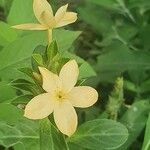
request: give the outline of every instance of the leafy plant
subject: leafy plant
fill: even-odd
[[[37,17],[39,12],[44,9],[41,0],[36,0],[42,5],[37,5],[38,9],[37,13],[33,7],[33,0],[0,0],[0,97],[0,149],[15,150],[108,150],[112,149],[117,150],[150,150],[150,144],[149,128],[150,124],[150,79],[150,46],[149,42],[150,34],[150,13],[150,0],[79,0],[81,1],[69,0],[66,1],[42,0],[45,5],[51,4],[47,10],[41,12],[41,16]],[[93,107],[81,109],[76,107],[78,119],[78,126],[75,133],[72,135],[63,134],[55,120],[55,116],[51,114],[44,119],[34,120],[28,120],[26,114],[28,105],[32,99],[45,92],[43,85],[43,76],[38,67],[42,67],[58,75],[64,64],[71,60],[77,62],[79,69],[79,77],[76,86],[91,86],[95,88],[99,95],[97,103]],[[68,20],[64,20],[65,16],[71,9],[78,13],[78,21],[75,23],[62,29],[54,29],[63,20],[63,25],[68,24]],[[11,26],[18,25],[14,27],[25,29],[25,27],[32,28],[28,26],[20,26],[20,24],[33,23],[39,23],[44,31],[27,31],[15,29]],[[51,12],[51,5],[55,13],[59,6],[63,6],[58,14],[62,16],[58,19],[53,14],[50,22],[49,11]],[[76,13],[71,13],[69,23],[75,22],[76,18]],[[65,11],[67,7],[66,3],[70,3],[69,7],[69,11]],[[77,95],[79,100],[85,92]],[[55,24],[51,24],[55,19],[60,21]],[[87,92],[86,102],[89,101],[88,96],[90,92]],[[69,75],[73,72],[73,67],[71,67]],[[72,21],[71,15],[75,16]],[[44,17],[46,21],[41,22]],[[37,109],[40,111],[42,105]],[[66,112],[65,108],[62,113]],[[44,26],[49,22],[48,26]]]

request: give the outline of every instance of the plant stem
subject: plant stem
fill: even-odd
[[[52,29],[49,29],[48,32],[48,45],[51,43],[53,38],[52,39],[53,34],[52,33]]]

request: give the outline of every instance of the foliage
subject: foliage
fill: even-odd
[[[150,93],[150,28],[150,0],[83,0],[77,1],[73,0],[61,1],[50,1],[55,9],[63,4],[71,2],[73,9],[77,11],[79,19],[77,23],[68,27],[67,29],[58,29],[54,31],[54,41],[48,48],[47,43],[47,36],[45,31],[19,31],[11,28],[12,25],[29,22],[36,22],[32,8],[32,0],[0,0],[0,94],[0,145],[11,150],[38,150],[103,150],[107,149],[124,150],[129,150],[133,149],[140,150],[150,150]],[[90,108],[82,109],[77,109],[79,120],[79,127],[73,136],[67,138],[58,131],[54,122],[47,119],[40,121],[33,121],[26,119],[23,115],[23,110],[26,104],[30,101],[32,97],[42,92],[42,90],[39,86],[41,81],[37,67],[39,66],[46,66],[50,68],[58,68],[53,72],[59,71],[62,65],[70,59],[76,59],[80,67],[80,73],[78,85],[91,85],[95,87],[99,93],[99,100],[96,105]],[[59,63],[54,63],[57,59]],[[53,120],[52,116],[49,117]]]

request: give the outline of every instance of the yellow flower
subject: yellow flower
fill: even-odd
[[[77,116],[76,112],[74,108],[75,107],[85,108],[93,105],[98,99],[98,94],[96,90],[88,86],[79,86],[75,87],[78,78],[79,72],[78,66],[75,60],[70,60],[72,61],[67,62],[62,68],[59,74],[59,77],[58,75],[53,73],[45,68],[41,67],[39,67],[39,69],[43,79],[43,83],[42,87],[47,92],[43,94],[41,94],[33,98],[27,105],[25,109],[25,113],[24,116],[30,119],[42,119],[47,117],[53,112],[55,122],[59,130],[64,134],[70,136],[76,131],[77,125]]]
[[[59,8],[54,17],[53,12],[51,5],[46,1],[48,0],[34,0],[33,3],[33,7],[34,13],[36,17],[40,24],[34,23],[30,23],[18,25],[13,26],[13,28],[21,29],[26,30],[48,30],[49,32],[49,41],[52,41],[52,29],[60,27],[73,23],[77,20],[77,14],[73,12],[67,12],[67,10],[68,4],[63,6]]]

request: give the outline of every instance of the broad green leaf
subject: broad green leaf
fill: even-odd
[[[0,144],[6,147],[9,147],[15,145],[18,147],[17,143],[21,143],[21,149],[24,150],[28,149],[31,150],[39,150],[39,143],[38,126],[37,122],[33,121],[35,122],[29,121],[30,120],[24,118],[23,115],[22,111],[15,107],[15,106],[8,104],[0,104]],[[17,148],[16,150],[18,150]]]
[[[7,148],[8,148],[16,144],[21,138],[20,139],[21,135],[20,132],[15,128],[5,123],[1,122],[0,123],[0,144]]]
[[[0,22],[0,44],[1,46],[5,46],[14,41],[15,39],[16,41],[17,35],[17,34],[14,29],[13,29],[7,24],[1,21]]]
[[[81,33],[80,31],[72,31],[60,29],[56,29],[58,30],[54,30],[53,37],[53,39],[57,42],[58,46],[59,52],[63,54],[65,51],[69,50],[69,47],[70,49],[73,43],[78,37]]]
[[[9,24],[14,25],[24,23],[34,23],[32,22],[36,20],[34,15],[33,12],[33,0],[25,0],[27,1],[21,0],[13,0],[12,6],[9,12],[9,14],[7,20]]]
[[[69,150],[87,150],[87,149],[84,149],[83,147],[81,147],[80,146],[73,143],[68,143],[69,144]],[[88,150],[89,150],[89,149]]]
[[[2,81],[4,82],[0,82],[0,103],[4,102],[2,103],[9,102],[7,101],[15,97],[16,93],[15,89],[9,84],[11,83],[6,82]]]
[[[79,69],[80,70],[79,79],[84,79],[94,76],[96,76],[96,72],[93,70],[92,66],[91,66],[85,61],[86,62],[82,63]]]
[[[97,119],[85,123],[79,127],[75,134],[69,139],[69,141],[78,145],[82,147],[91,149],[95,150],[102,149],[116,149],[122,145],[123,144],[124,144],[128,137],[128,131],[125,126],[118,122],[112,121],[113,120],[101,119]]]
[[[15,150],[40,150],[40,143],[39,130],[39,126],[38,122],[34,121],[26,120],[28,119],[24,119],[22,120],[15,126],[17,130],[18,129],[21,133],[21,139],[17,142],[21,144],[19,145],[15,145]]]
[[[0,122],[4,122],[3,121],[9,124],[15,124],[19,122],[22,117],[22,115],[23,115],[21,110],[20,110],[16,107],[10,104],[0,104]]]
[[[35,123],[25,120],[21,120],[19,124],[18,122],[17,124],[12,126],[4,122],[0,122],[0,144],[7,148],[11,147],[12,146],[16,147],[15,150],[17,150],[18,145],[16,144],[20,143],[21,145],[21,149],[25,150],[27,149],[31,150],[36,149],[34,150],[39,150],[39,136],[37,130],[38,132],[36,125],[35,127]],[[20,148],[20,145],[19,146]]]
[[[140,100],[142,101],[135,102],[123,116],[120,121],[125,125],[126,125],[129,131],[129,137],[128,139],[122,147],[117,150],[125,150],[129,148],[129,147],[136,139],[140,134],[144,128],[146,124],[147,118],[150,108],[149,100]]]
[[[46,44],[45,35],[38,32],[35,32],[37,33],[27,35],[23,37],[18,39],[10,44],[6,47],[0,52],[0,76],[3,78],[12,78],[18,76],[19,72],[16,68],[28,66],[30,66],[30,59],[33,51],[37,45],[42,44]],[[13,75],[12,73],[13,71]]]
[[[48,119],[45,119],[41,121],[40,126],[40,150],[61,150],[59,149],[64,150],[69,150],[67,143],[66,143],[62,133],[59,132],[58,129],[55,128]]]
[[[150,148],[150,113],[147,121],[145,134],[144,141],[143,145],[142,150],[149,150]]]

